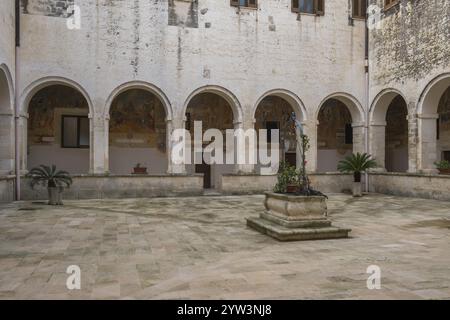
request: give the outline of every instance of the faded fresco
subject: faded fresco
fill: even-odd
[[[53,143],[55,136],[55,124],[56,126],[55,111],[58,109],[84,109],[87,116],[89,108],[86,100],[82,94],[72,88],[60,85],[54,85],[41,90],[31,99],[29,106],[29,115],[28,140],[31,145]],[[49,138],[53,139],[46,141]]]
[[[65,18],[72,16],[72,12],[68,9],[73,5],[75,0],[21,0],[22,12],[24,14],[40,15]]]
[[[123,147],[156,148],[165,153],[166,124],[165,119],[166,117],[164,107],[158,98],[152,94],[146,91],[136,89],[130,90],[118,96],[112,104],[110,114],[110,143],[112,146]]]
[[[352,123],[352,117],[345,104],[335,99],[329,99],[324,105],[319,113],[318,138],[318,149],[337,149],[337,153],[344,154],[349,150],[352,150],[352,145],[345,143],[345,129],[347,125]]]
[[[168,3],[169,9],[169,18],[168,24],[172,26],[180,26],[190,28],[198,28],[198,0],[169,0]]]

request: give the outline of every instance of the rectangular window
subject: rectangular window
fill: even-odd
[[[265,125],[265,127],[267,130],[267,143],[272,143],[272,130],[279,130],[279,123],[274,121],[267,121]]]
[[[90,142],[90,133],[89,118],[84,116],[62,116],[62,148],[89,148]]]
[[[257,0],[231,0],[231,6],[241,7],[256,8],[257,8]]]
[[[292,10],[293,12],[304,13],[320,15],[324,15],[324,10],[325,6],[324,1],[326,0],[292,0]]]
[[[353,0],[352,3],[352,17],[355,18],[360,19],[364,19],[366,18],[367,4],[367,0]]]
[[[436,134],[437,140],[440,140],[440,118],[438,118],[436,122]]]
[[[353,129],[352,124],[346,124],[345,129],[345,144],[349,145],[352,144],[353,144]]]

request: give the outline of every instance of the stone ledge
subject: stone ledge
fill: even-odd
[[[426,178],[431,178],[446,179],[450,179],[450,175],[431,174],[425,173],[407,173],[387,172],[371,172],[370,171],[369,176],[394,176],[405,177]]]
[[[0,180],[4,181],[7,180],[12,180],[16,178],[16,176],[14,175],[7,175],[5,176],[0,176]]]

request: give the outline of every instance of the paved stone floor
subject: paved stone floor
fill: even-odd
[[[450,202],[371,195],[358,200],[345,195],[332,195],[329,201],[330,212],[336,225],[353,228],[352,239],[289,243],[281,243],[246,228],[245,218],[259,213],[263,208],[263,196],[178,198],[126,200],[68,201],[65,207],[52,208],[40,203],[20,203],[0,205],[0,298],[47,299],[114,299],[118,298],[147,299],[377,299],[450,299]],[[79,265],[82,272],[82,289],[71,293],[66,288],[66,268],[71,265]],[[382,290],[370,291],[366,286],[368,265],[378,265],[382,271]]]

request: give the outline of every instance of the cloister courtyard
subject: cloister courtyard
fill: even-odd
[[[334,224],[352,229],[351,239],[281,243],[246,227],[245,218],[258,215],[264,209],[263,196],[224,196],[113,200],[87,200],[67,201],[63,207],[49,207],[43,202],[19,202],[0,205],[0,299],[269,299],[450,299],[450,208],[448,202],[371,194],[358,199],[342,194],[332,194],[328,202],[329,212]],[[68,291],[66,270],[72,264],[81,268],[81,290]],[[366,272],[371,264],[381,267],[381,290],[368,290],[366,282],[369,276]]]

